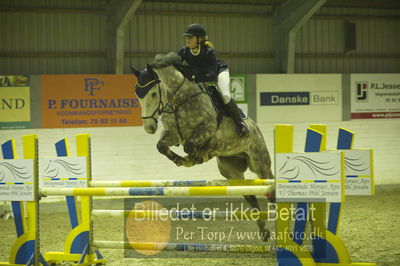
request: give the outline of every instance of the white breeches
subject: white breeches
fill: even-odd
[[[223,102],[225,104],[229,103],[232,97],[231,98],[230,87],[230,80],[229,69],[227,69],[218,74],[218,80],[217,85],[218,83],[218,89],[222,96]]]

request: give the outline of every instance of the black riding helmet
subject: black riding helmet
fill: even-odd
[[[196,23],[194,24],[189,25],[184,33],[184,36],[193,36],[202,37],[207,35],[205,28],[199,24]]]

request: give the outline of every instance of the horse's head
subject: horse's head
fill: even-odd
[[[135,91],[137,95],[141,105],[142,109],[142,113],[143,125],[146,132],[150,134],[154,134],[156,132],[157,128],[158,119],[162,111],[162,107],[161,90],[159,86],[160,81],[157,75],[151,66],[148,65],[147,68],[142,71],[137,70],[131,66],[133,72],[138,79]]]
[[[158,120],[163,111],[163,110],[167,103],[165,102],[168,94],[172,91],[176,92],[176,90],[182,83],[183,75],[180,70],[183,69],[180,56],[173,52],[166,54],[159,54],[155,56],[154,62],[142,71],[136,70],[131,65],[131,69],[138,79],[135,91],[141,104],[142,110],[142,115],[145,131],[150,134],[156,133]]]

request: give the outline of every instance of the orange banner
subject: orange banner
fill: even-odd
[[[41,75],[41,102],[42,124],[43,128],[85,127],[131,126],[141,126],[142,124],[140,104],[135,94],[133,89],[136,84],[136,77],[133,75]]]

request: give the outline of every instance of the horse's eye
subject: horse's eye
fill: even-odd
[[[152,98],[156,97],[156,92],[153,92],[151,95]]]

